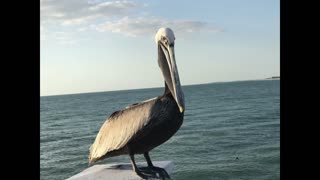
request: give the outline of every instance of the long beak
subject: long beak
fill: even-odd
[[[174,97],[177,104],[181,113],[184,111],[184,95],[181,86],[180,82],[179,75],[175,59],[174,48],[174,46],[169,46],[168,48],[165,48],[162,44],[161,48],[162,48],[165,55],[170,72],[171,82],[173,83],[168,83],[169,88]],[[167,49],[167,52],[166,50]],[[170,87],[171,86],[173,87]]]

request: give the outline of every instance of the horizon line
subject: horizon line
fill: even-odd
[[[111,92],[120,91],[137,90],[148,89],[161,88],[165,86],[161,86],[159,87],[148,87],[142,88],[124,89],[118,89],[114,90],[98,91],[85,92],[73,93],[59,94],[47,95],[40,95],[40,97],[60,96],[67,95],[72,95],[85,94],[96,93]],[[262,78],[264,79],[254,79],[240,80],[222,81],[211,82],[195,84],[190,84],[182,85],[182,87],[185,86],[201,85],[217,83],[232,82],[247,81],[264,80],[278,80],[276,79]],[[280,80],[280,76],[276,76],[279,77]]]

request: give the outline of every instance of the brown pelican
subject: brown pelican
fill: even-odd
[[[162,72],[164,78],[165,84],[164,94],[160,96],[138,103],[132,105],[122,110],[117,111],[111,114],[109,118],[105,121],[90,148],[89,160],[89,164],[110,157],[128,154],[130,156],[132,167],[136,174],[145,179],[158,177],[157,174],[163,179],[170,178],[166,171],[163,168],[155,167],[152,163],[149,155],[149,151],[165,142],[175,134],[182,124],[184,115],[184,95],[180,83],[178,71],[175,59],[174,48],[175,37],[173,31],[169,28],[160,28],[156,34],[155,39],[158,49],[158,64]],[[134,157],[135,154],[143,154],[149,167],[137,168]]]

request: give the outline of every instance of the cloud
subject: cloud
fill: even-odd
[[[134,18],[125,17],[118,20],[104,22],[93,27],[96,30],[100,32],[108,32],[119,33],[128,36],[132,37],[136,37],[142,35],[154,34],[160,27],[169,27],[178,32],[183,33],[199,32],[203,31],[210,32],[220,32],[223,30],[216,27],[211,24],[201,21],[188,21],[178,20],[172,21],[151,17],[150,18],[146,17],[142,17]]]
[[[89,30],[88,29],[88,27],[80,27],[82,28],[78,28],[77,31],[82,32]]]
[[[122,15],[127,15],[138,7],[143,7],[143,4],[129,1],[115,1],[96,3],[89,3],[85,0],[43,0],[40,2],[41,6],[40,7],[41,21],[48,22],[52,22],[59,23],[62,25],[78,25],[83,24],[96,19],[100,17],[110,17]]]
[[[142,9],[144,8],[148,8],[148,4],[128,1],[83,0],[41,0],[40,13],[41,11],[41,34],[40,36],[41,40],[50,39],[61,42],[64,44],[74,44],[77,34],[92,30],[100,32],[111,32],[133,37],[148,35],[154,35],[160,27],[170,27],[181,36],[195,32],[219,32],[224,31],[210,23],[203,21],[179,20],[169,20],[159,17],[152,17]],[[70,35],[54,34],[55,30],[71,32],[73,33],[74,39]],[[44,26],[49,28],[43,29]],[[74,31],[70,29],[75,28]]]
[[[120,14],[127,13],[130,8],[134,8],[138,6],[139,5],[133,2],[125,1],[116,1],[114,2],[105,2],[93,5],[88,8],[91,11],[96,11],[94,12],[101,11],[105,11],[111,14]]]
[[[56,41],[58,43],[64,45],[73,45],[77,42],[75,36],[74,38],[74,34],[67,32],[60,31],[58,32],[54,32],[52,35],[52,36]]]
[[[85,16],[77,18],[72,18],[63,20],[61,23],[61,25],[78,25],[86,23],[87,21],[95,19],[102,16],[101,14],[94,14],[96,15]]]

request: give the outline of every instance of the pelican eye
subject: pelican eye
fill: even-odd
[[[162,40],[167,47],[169,45],[168,40],[167,38],[163,36],[162,39]]]

